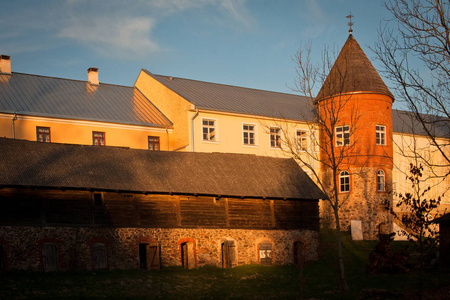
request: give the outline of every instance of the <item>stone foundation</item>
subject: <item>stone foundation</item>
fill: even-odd
[[[392,170],[386,169],[386,187],[385,192],[377,192],[376,172],[381,168],[360,168],[350,169],[350,193],[339,193],[340,203],[343,203],[339,211],[340,225],[342,231],[347,231],[351,229],[350,224],[352,220],[361,220],[364,240],[376,240],[379,232],[380,224],[385,232],[391,232],[392,228],[392,218],[385,206],[384,201],[388,200],[392,201],[392,195],[390,192],[392,188]],[[320,206],[320,212],[322,219],[322,226],[327,226],[335,228],[335,220],[333,211],[330,205],[327,201],[321,201]],[[331,185],[327,184],[331,189]]]
[[[77,227],[36,227],[2,226],[0,230],[0,242],[4,250],[5,269],[43,270],[42,245],[46,243],[55,244],[57,248],[58,262],[58,270],[93,270],[92,245],[100,243],[106,246],[107,260],[107,269],[139,269],[139,244],[144,242],[160,246],[160,267],[182,266],[181,249],[181,243],[188,242],[193,244],[195,267],[200,267],[206,265],[222,266],[222,259],[221,246],[224,241],[234,241],[235,249],[235,265],[259,263],[259,243],[268,243],[272,245],[272,251],[271,255],[273,264],[289,264],[294,263],[294,242],[301,242],[306,245],[305,256],[307,260],[316,260],[318,256],[319,232],[309,230],[252,230],[230,229],[171,229],[137,228],[99,228]]]

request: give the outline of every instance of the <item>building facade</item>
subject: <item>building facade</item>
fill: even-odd
[[[393,231],[393,224],[384,203],[392,202],[394,206],[398,198],[394,196],[408,192],[411,188],[406,179],[410,162],[423,163],[427,180],[423,184],[431,187],[430,196],[435,197],[442,196],[441,208],[450,208],[450,198],[445,194],[449,186],[446,167],[440,167],[444,161],[441,154],[430,145],[428,138],[409,112],[392,109],[392,105],[395,99],[353,36],[350,35],[321,90],[315,99],[296,95],[259,90],[154,74],[143,68],[133,87],[121,87],[98,83],[98,70],[89,70],[91,78],[87,82],[50,78],[11,72],[10,66],[1,68],[0,97],[0,136],[20,139],[82,144],[102,144],[142,149],[194,152],[215,152],[253,154],[258,156],[281,157],[300,156],[311,168],[300,164],[309,175],[319,174],[329,192],[336,183],[343,205],[340,211],[342,230],[349,230],[351,221],[361,221],[364,239],[375,239],[380,227]],[[333,218],[326,201],[320,201],[322,222],[332,224]],[[331,146],[335,157],[341,159],[334,175],[328,164]],[[436,138],[446,145],[450,135],[445,130],[436,132]],[[321,116],[331,130],[328,138],[317,121]],[[9,57],[2,56],[3,66],[8,64]],[[339,114],[334,113],[336,108],[340,108]]]

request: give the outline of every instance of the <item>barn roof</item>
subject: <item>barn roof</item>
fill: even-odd
[[[352,34],[350,34],[327,77],[323,85],[316,98],[318,100],[340,94],[354,92],[362,92],[382,94],[389,96],[394,99],[393,95],[389,90],[372,64],[363,51],[358,43],[354,38]]]
[[[34,187],[66,189],[84,189],[132,192],[212,195],[218,196],[284,199],[322,199],[326,197],[293,159],[275,158],[242,154],[175,152],[141,150],[124,148],[46,143],[0,138],[0,186]]]
[[[34,75],[18,73],[13,72],[12,74],[0,74],[0,112],[6,113],[58,118],[108,122],[135,125],[161,127],[172,127],[171,121],[154,106],[137,88],[100,83],[99,85],[92,85],[86,81],[82,81]]]
[[[274,118],[280,118],[292,120],[309,121],[313,121],[315,115],[314,108],[306,96],[254,89],[187,79],[153,74],[143,68],[144,72],[188,101],[200,109],[253,115]]]

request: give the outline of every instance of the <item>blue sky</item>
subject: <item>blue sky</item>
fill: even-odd
[[[354,15],[353,22],[354,36],[377,69],[381,69],[369,47],[377,42],[378,30],[382,21],[390,17],[380,0],[126,0],[3,0],[0,11],[0,54],[10,55],[12,60],[12,71],[81,80],[87,80],[87,68],[98,67],[100,82],[132,86],[142,68],[156,74],[290,93],[295,80],[295,66],[292,59],[301,43],[312,42],[314,53],[319,54],[325,46],[342,48],[348,36],[347,16],[350,12]],[[320,61],[320,55],[314,55],[315,60]]]

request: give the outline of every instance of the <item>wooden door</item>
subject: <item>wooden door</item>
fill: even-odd
[[[234,241],[225,241],[222,245],[222,267],[225,268],[231,268],[236,265],[235,260],[235,245]]]
[[[53,271],[57,271],[58,269],[58,259],[57,246],[54,244],[49,243],[46,243],[42,244],[42,258],[43,270],[47,272]]]
[[[182,262],[182,266],[185,268],[189,268],[188,261],[188,243],[183,243],[182,245],[181,243],[181,248]]]
[[[146,253],[147,269],[158,269],[160,268],[160,264],[159,247],[158,245],[147,245],[146,248]]]

